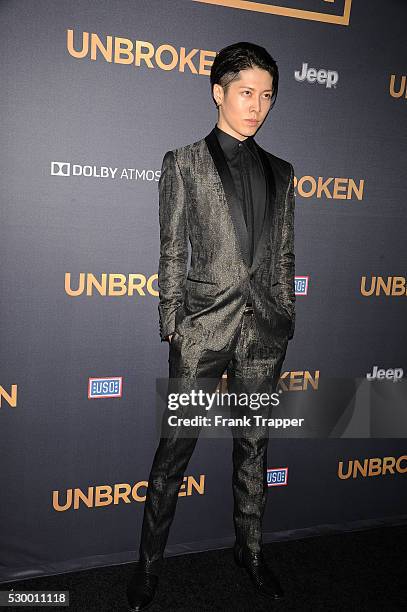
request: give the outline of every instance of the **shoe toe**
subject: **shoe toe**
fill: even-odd
[[[143,573],[138,573],[129,584],[127,588],[127,597],[131,612],[139,612],[148,608],[149,608],[153,601],[158,581],[158,577],[156,576]]]

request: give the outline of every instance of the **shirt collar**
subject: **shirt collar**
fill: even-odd
[[[255,156],[256,160],[258,160],[257,145],[252,136],[247,137],[245,140],[241,141],[221,129],[215,124],[215,131],[219,141],[221,147],[227,159],[231,159],[237,154],[239,145],[240,144],[245,147],[249,152]]]

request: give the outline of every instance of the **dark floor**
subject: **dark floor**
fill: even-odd
[[[281,582],[286,594],[282,601],[268,603],[254,593],[244,569],[234,566],[231,549],[179,556],[166,559],[155,602],[149,611],[182,611],[187,612],[220,610],[253,612],[269,610],[284,611],[370,611],[407,611],[407,526],[398,526],[274,543],[265,546],[265,555]],[[51,608],[52,610],[87,611],[127,611],[125,591],[127,581],[133,572],[134,564],[127,564],[0,585],[0,590],[70,590],[70,608]],[[45,608],[30,607],[31,611]],[[0,608],[12,610],[17,608]]]

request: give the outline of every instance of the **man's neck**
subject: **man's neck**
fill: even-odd
[[[245,141],[248,137],[247,136],[243,136],[237,132],[233,130],[230,126],[221,120],[218,120],[217,124],[217,127],[226,133],[241,141]]]

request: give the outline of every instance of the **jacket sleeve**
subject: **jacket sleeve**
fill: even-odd
[[[163,159],[161,173],[158,185],[159,194],[160,253],[158,274],[159,302],[158,309],[161,341],[165,340],[167,336],[173,333],[175,328],[175,314],[184,299],[188,259],[188,230],[184,183],[174,152],[168,150]]]
[[[295,326],[295,303],[296,299],[294,286],[295,274],[294,232],[294,215],[295,207],[294,184],[294,169],[290,163],[291,169],[289,182],[286,194],[283,217],[281,243],[279,257],[277,264],[277,281],[282,285],[281,298],[281,303],[288,313],[292,321],[289,333],[289,339],[293,338]]]

